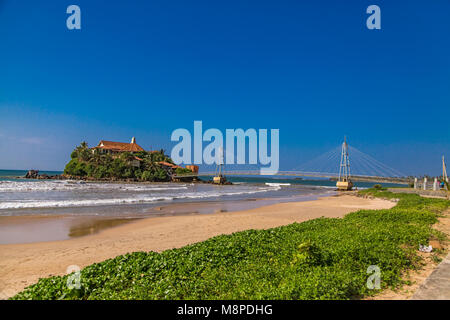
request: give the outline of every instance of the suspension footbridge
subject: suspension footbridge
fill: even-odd
[[[329,179],[339,181],[357,181],[382,183],[408,184],[413,183],[414,178],[408,177],[400,171],[380,162],[373,157],[349,145],[344,140],[344,143],[317,157],[291,170],[279,171],[275,176],[318,178]],[[235,176],[261,176],[259,168],[253,170],[226,170],[226,172],[221,171],[220,175]],[[190,174],[174,175],[174,178],[201,177],[217,176],[217,170],[215,171],[204,171]]]

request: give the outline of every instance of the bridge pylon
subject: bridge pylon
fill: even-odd
[[[443,173],[442,177],[443,181],[449,182],[446,169],[445,158],[446,157],[442,156],[442,161]]]
[[[445,161],[445,158],[446,157],[442,156],[442,165],[443,171],[442,176],[442,180],[444,183],[444,188],[448,189],[448,185],[449,181],[447,173]]]
[[[222,146],[219,150],[216,160],[216,172],[214,177],[213,178],[213,183],[218,184],[222,184],[226,183],[226,179],[224,173],[224,154]]]
[[[352,190],[353,186],[353,184],[351,180],[350,165],[349,159],[348,146],[346,139],[346,137],[344,137],[344,141],[342,145],[341,154],[340,166],[339,171],[339,175],[338,180],[336,184],[337,188],[342,191],[347,191]]]

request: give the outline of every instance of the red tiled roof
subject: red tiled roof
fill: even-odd
[[[135,152],[144,151],[144,149],[137,144],[135,143],[126,143],[109,141],[101,140],[98,145],[95,148],[108,150],[120,152]]]
[[[158,162],[159,164],[173,168],[183,168],[180,166],[176,165],[163,161]]]

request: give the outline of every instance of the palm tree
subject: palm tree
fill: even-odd
[[[105,162],[105,158],[107,158],[103,155],[98,153],[99,152],[94,152],[91,156],[89,160],[90,163],[95,163],[93,164],[99,165]]]
[[[75,151],[78,158],[84,161],[88,161],[90,159],[91,155],[91,153],[88,147],[88,146],[87,142],[83,141],[80,145],[76,147],[74,151]]]

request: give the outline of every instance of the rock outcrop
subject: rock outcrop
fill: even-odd
[[[63,179],[67,179],[67,177],[63,175],[50,175],[43,173],[44,174],[39,174],[39,170],[29,170],[25,176],[24,178],[29,179],[56,179],[60,180]]]
[[[30,179],[37,179],[39,176],[39,171],[37,170],[29,170],[26,175],[25,178]]]

